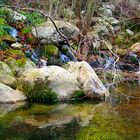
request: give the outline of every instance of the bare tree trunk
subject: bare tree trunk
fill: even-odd
[[[80,19],[78,20],[81,20],[81,0],[76,0],[75,3],[75,12],[76,16]]]
[[[86,33],[90,28],[90,27],[92,20],[95,8],[95,4],[96,6],[95,1],[91,0],[87,0],[87,8],[85,20],[85,24],[84,28],[85,26],[84,33]]]

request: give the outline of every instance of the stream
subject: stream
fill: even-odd
[[[41,104],[31,103],[19,103],[15,105],[6,104],[0,105],[0,140],[140,140],[140,86],[137,81],[135,82],[123,83],[117,84],[117,89],[126,94],[126,95],[138,97],[138,99],[134,98],[128,100],[123,98],[121,94],[117,93],[117,99],[114,95],[113,98],[110,102],[98,101],[85,101],[77,103],[64,103],[52,105]],[[111,94],[114,94],[113,90]]]

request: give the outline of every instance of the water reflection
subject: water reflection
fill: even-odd
[[[121,102],[111,102],[111,103],[88,101],[82,103],[70,104],[65,103],[61,104],[52,105],[38,104],[25,104],[24,106],[17,108],[13,110],[9,109],[7,112],[7,107],[0,106],[1,113],[6,111],[0,118],[0,139],[5,140],[73,140],[77,139],[78,140],[127,140],[140,140],[140,100],[131,99],[129,100],[121,100]],[[124,84],[121,83],[117,85],[117,89],[126,94],[130,96],[140,97],[140,86],[136,83]],[[122,95],[118,94],[118,100],[123,98]],[[118,93],[112,92],[116,95]]]

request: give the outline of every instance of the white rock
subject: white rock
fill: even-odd
[[[12,44],[11,43],[11,47],[17,49],[18,49],[22,48],[22,44],[21,44],[17,42]]]
[[[35,80],[40,79],[45,80],[45,79],[47,76],[50,84],[49,85],[49,86],[52,90],[54,92],[57,94],[59,100],[69,100],[73,94],[74,93],[80,90],[79,85],[79,84],[73,75],[68,71],[60,67],[56,66],[47,66],[49,67],[38,68],[30,69],[25,71],[20,78],[23,79],[25,80],[23,81],[29,81],[31,85]]]
[[[12,16],[14,20],[19,21],[25,21],[26,19],[26,17],[24,15],[20,14],[15,11],[12,11],[11,13],[11,17]]]
[[[71,75],[75,75],[74,76],[78,81],[82,87],[84,91],[87,96],[92,98],[96,97],[100,97],[105,94],[107,93],[107,91],[103,84],[96,74],[94,70],[92,68],[87,62],[83,61],[81,62],[70,62],[65,66],[65,70],[66,69],[71,73],[73,74]]]
[[[134,32],[128,29],[127,28],[126,33],[127,33],[131,36],[135,35],[134,34]]]
[[[53,22],[50,21],[46,22],[42,24],[41,24],[35,28],[33,26],[32,33],[35,37],[37,37],[42,40],[43,43],[51,44],[52,43],[54,44],[55,43],[57,44],[64,41],[65,39],[59,35],[59,34],[56,30],[56,29],[52,23]],[[75,26],[67,22],[61,21],[54,21],[57,27],[61,32],[63,34],[69,39],[76,37],[79,33],[79,29]]]
[[[0,103],[15,103],[19,101],[25,101],[26,99],[26,98],[21,91],[15,90],[1,83],[0,84]]]

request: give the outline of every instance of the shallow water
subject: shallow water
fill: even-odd
[[[82,103],[78,103],[74,104],[70,103],[63,103],[55,105],[37,104],[31,103],[26,104],[20,103],[16,105],[0,105],[0,140],[140,140],[140,100],[135,98],[129,98],[129,100],[122,97],[121,93],[115,93],[119,96],[115,99],[116,95],[111,97],[115,98],[110,101],[112,102],[107,103],[99,101],[86,101]],[[130,83],[124,84],[124,83],[117,86],[120,91],[130,96],[140,97],[140,86],[136,83]],[[114,94],[115,92],[111,92]]]

